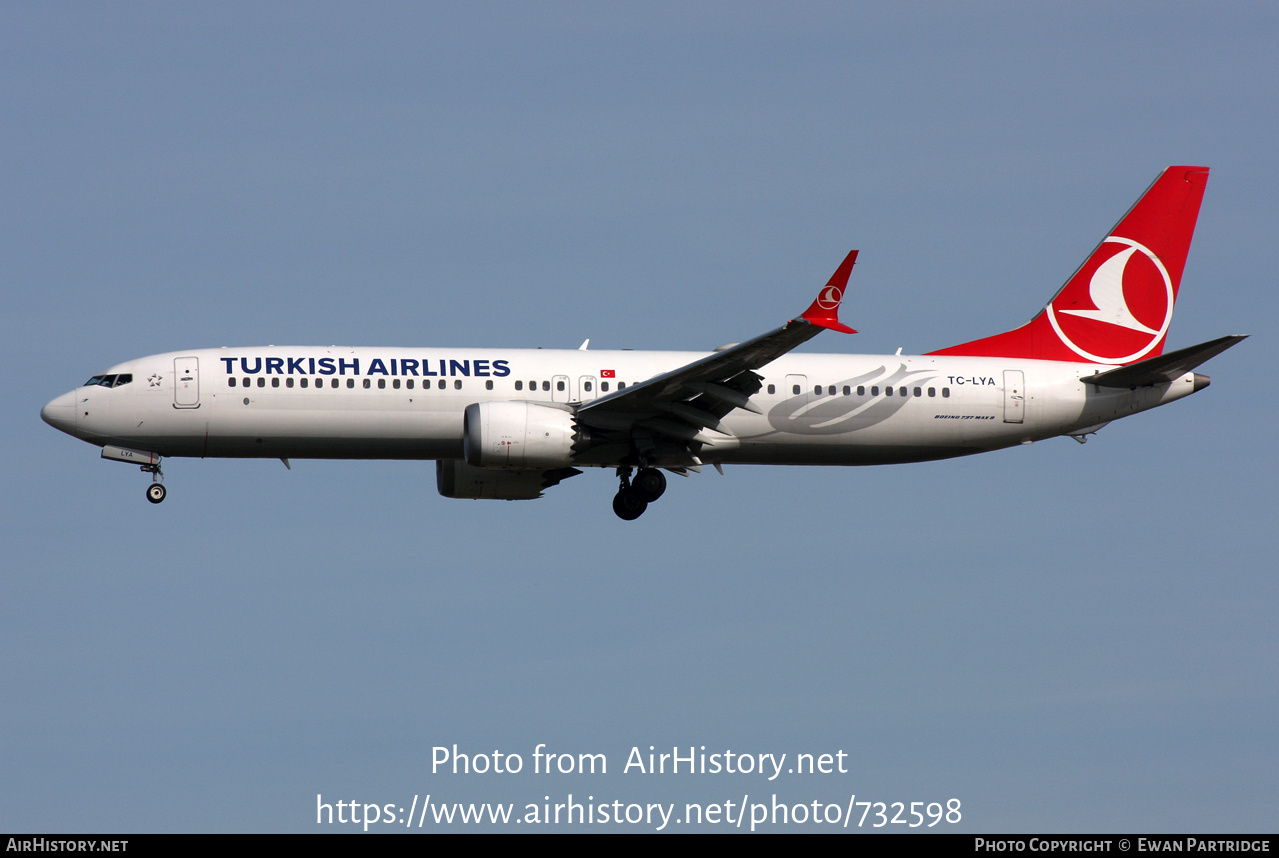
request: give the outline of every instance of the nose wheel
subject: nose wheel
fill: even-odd
[[[159,462],[157,457],[157,462],[153,464],[140,466],[143,472],[151,473],[152,477],[152,483],[146,488],[146,496],[148,501],[154,504],[159,504],[167,497],[167,491],[163,483],[163,476]]]

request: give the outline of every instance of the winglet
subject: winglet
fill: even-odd
[[[848,254],[809,308],[802,314],[801,318],[814,325],[846,333],[856,333],[855,330],[841,323],[838,319],[838,310],[858,254],[856,249]]]

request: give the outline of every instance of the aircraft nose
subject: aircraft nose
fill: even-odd
[[[75,426],[76,404],[74,392],[69,392],[58,397],[46,404],[41,411],[41,416],[44,421],[53,427],[69,434],[73,432]]]

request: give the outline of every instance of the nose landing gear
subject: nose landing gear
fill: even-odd
[[[163,483],[163,476],[158,458],[155,464],[141,465],[141,471],[152,473],[152,483],[146,488],[146,496],[148,501],[154,504],[158,504],[162,502],[167,495],[167,491]]]
[[[161,457],[159,453],[107,445],[103,447],[101,454],[102,458],[110,460],[138,464],[141,471],[152,475],[152,483],[146,488],[146,496],[148,501],[154,504],[160,503],[165,499],[167,492],[163,484],[163,474],[161,468]]]
[[[664,493],[667,484],[665,476],[659,470],[652,468],[640,469],[632,482],[630,467],[618,467],[620,487],[613,500],[613,509],[619,518],[628,521],[635,520],[645,512],[649,503],[656,501]]]

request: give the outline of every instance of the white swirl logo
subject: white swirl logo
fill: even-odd
[[[1144,357],[1162,340],[1171,322],[1175,298],[1171,279],[1161,260],[1149,249],[1133,240],[1111,235],[1103,244],[1120,244],[1128,247],[1103,261],[1093,273],[1088,284],[1088,298],[1096,309],[1059,309],[1055,304],[1077,300],[1078,289],[1066,289],[1048,308],[1048,317],[1054,330],[1065,345],[1085,359],[1099,363],[1124,364]],[[1134,289],[1139,308],[1149,308],[1162,298],[1165,307],[1160,328],[1153,328],[1138,319],[1129,304],[1129,296],[1125,294],[1125,277],[1127,273],[1130,287]],[[1146,335],[1144,345],[1128,354],[1102,355],[1094,353],[1115,342],[1115,328]],[[1162,280],[1163,295],[1153,294],[1157,284],[1146,285],[1129,271],[1129,262],[1138,253],[1151,262]],[[1079,318],[1095,324],[1072,326],[1077,334],[1074,338],[1064,330],[1059,315]],[[1088,342],[1088,349],[1079,344],[1077,338]]]

